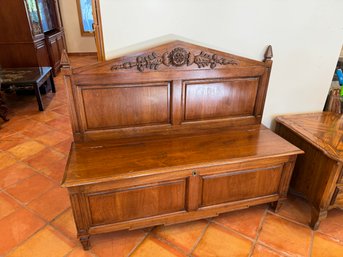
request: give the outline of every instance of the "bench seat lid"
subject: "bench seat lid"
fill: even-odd
[[[62,182],[62,186],[69,187],[111,181],[119,179],[148,175],[173,170],[202,167],[213,165],[227,164],[265,158],[291,155],[303,153],[302,151],[277,135],[273,132],[262,125],[253,125],[234,129],[230,128],[219,128],[208,131],[201,131],[197,133],[189,135],[177,135],[154,138],[132,138],[130,139],[102,142],[77,143],[72,145],[64,177]]]

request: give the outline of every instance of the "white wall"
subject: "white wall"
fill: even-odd
[[[265,108],[263,122],[266,126],[271,126],[273,118],[277,115],[291,113],[321,111],[323,107],[343,41],[343,24],[342,20],[343,0],[337,0],[190,0],[100,0],[101,8],[106,59],[109,59],[142,47],[153,45],[173,39],[182,39],[194,43],[255,59],[262,60],[266,45],[272,44],[274,52],[274,61]]]
[[[59,0],[60,5],[61,13],[66,39],[67,48],[69,53],[96,52],[96,48],[95,41],[94,37],[81,36],[76,0]]]

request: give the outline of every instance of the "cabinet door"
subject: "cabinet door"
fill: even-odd
[[[60,57],[58,58],[61,58],[62,53],[65,48],[65,43],[64,34],[63,32],[57,37],[56,41],[57,41]]]
[[[259,169],[238,171],[224,173],[212,175],[203,176],[201,205],[206,206],[254,198],[276,194],[278,194],[279,187],[282,171],[282,165],[279,166]]]
[[[26,0],[25,3],[26,3],[26,7],[29,18],[32,35],[35,36],[43,33],[43,31],[41,27],[41,24],[39,15],[36,1],[34,0]]]
[[[59,64],[60,60],[59,59],[59,50],[57,41],[56,37],[51,37],[53,38],[49,38],[49,49],[51,62],[51,66],[55,69]]]
[[[49,51],[50,55],[51,65],[53,68],[54,74],[55,74],[59,71],[60,67],[60,61],[62,53],[65,48],[64,36],[63,32],[61,32],[57,34],[49,38],[48,37]]]

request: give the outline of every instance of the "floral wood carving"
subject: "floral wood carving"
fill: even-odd
[[[218,65],[238,65],[238,61],[231,59],[227,59],[219,57],[215,54],[211,54],[201,51],[199,55],[195,55],[189,51],[188,51],[183,48],[174,48],[170,53],[166,52],[160,55],[154,52],[146,56],[137,56],[136,61],[130,62],[126,62],[122,64],[112,66],[110,70],[130,69],[136,67],[141,73],[146,69],[157,70],[160,65],[180,67],[186,64],[188,66],[195,64],[200,68],[210,66],[211,69],[213,69]]]

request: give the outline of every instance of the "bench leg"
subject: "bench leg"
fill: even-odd
[[[44,111],[43,103],[42,101],[41,94],[39,89],[39,85],[35,84],[34,87],[36,97],[39,109],[39,111]]]
[[[280,200],[271,203],[270,205],[274,212],[277,213],[283,204],[283,201],[284,203],[285,199],[278,199]]]
[[[89,250],[90,248],[90,236],[88,235],[83,235],[82,237],[81,235],[79,239],[81,243],[84,250]]]

